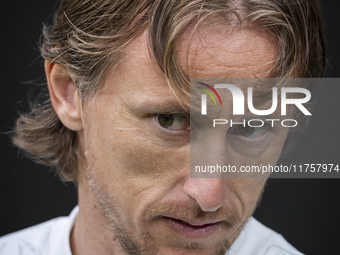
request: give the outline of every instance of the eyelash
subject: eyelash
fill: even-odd
[[[249,128],[254,128],[254,134],[257,130],[261,131],[261,129],[263,130],[263,134],[261,136],[254,138],[249,138],[252,134],[253,136],[253,133],[249,135],[249,137],[248,137],[240,132],[240,128],[244,127],[243,126],[239,126],[231,128],[228,133],[233,134],[231,135],[236,135],[240,137],[240,139],[250,141],[257,141],[262,140],[270,134],[268,133],[272,131],[270,129],[271,127],[267,124],[265,124],[261,127],[253,127],[247,126],[243,128],[251,127]]]
[[[167,135],[180,137],[188,134],[192,135],[193,128],[191,127],[190,122],[190,116],[186,114],[180,113],[157,113],[159,114],[154,114],[152,117],[153,121],[160,131]],[[255,127],[254,129],[254,133],[259,132],[261,132],[261,128],[263,130],[263,134],[258,137],[252,138],[250,136],[254,135],[250,133],[249,138],[240,132],[240,128],[244,126],[237,126],[233,127],[229,130],[227,134],[234,135],[236,135],[240,141],[246,142],[257,142],[265,140],[268,137],[275,127],[272,127],[266,123],[261,127]],[[186,128],[180,129],[173,129],[162,126],[158,119],[160,115],[171,115],[172,117],[175,115],[183,116],[186,120]],[[250,127],[251,129],[250,125],[245,127]]]
[[[190,118],[187,114],[177,113],[160,113],[153,116],[153,120],[160,129],[164,131],[176,134],[177,133],[189,132],[190,130]],[[175,129],[167,128],[163,127],[159,121],[159,117],[162,115],[165,115],[163,116],[170,115],[173,117],[173,116],[178,115],[183,116],[186,120],[186,128],[180,129]],[[189,127],[189,131],[188,129]]]

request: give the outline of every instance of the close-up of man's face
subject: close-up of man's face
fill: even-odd
[[[162,254],[224,254],[237,237],[253,211],[264,186],[265,179],[190,178],[190,122],[189,115],[175,98],[161,72],[148,50],[146,33],[145,32],[128,45],[121,62],[111,70],[102,89],[83,104],[82,113],[83,130],[80,136],[83,151],[86,156],[86,161],[82,163],[81,175],[86,176],[90,186],[96,201],[105,212],[110,221],[114,239],[119,241],[128,254]],[[190,39],[188,32],[182,35],[177,57],[181,65],[186,66],[186,53],[190,42],[188,58],[189,67],[196,77],[268,77],[276,54],[275,39],[268,33],[251,27],[229,29],[217,26],[203,28]],[[261,160],[275,164],[285,140],[285,131],[259,157],[246,157],[231,147],[225,157],[231,163],[255,164]]]
[[[337,93],[330,89],[339,81],[323,78],[327,61],[322,7],[318,0],[105,0],[48,0],[44,12],[46,20],[40,30],[39,57],[23,56],[13,61],[16,74],[12,76],[4,64],[4,82],[15,92],[8,93],[8,99],[17,102],[17,112],[7,116],[14,123],[0,124],[0,134],[7,134],[12,151],[5,147],[3,157],[12,152],[16,170],[3,167],[0,187],[5,190],[2,200],[11,209],[2,213],[3,222],[15,219],[16,224],[0,230],[0,255],[190,255],[300,255],[314,251],[317,242],[305,240],[320,236],[326,224],[319,222],[319,213],[333,206],[324,206],[326,190],[335,187],[326,183],[317,187],[308,178],[340,178],[337,149],[333,132],[338,122],[333,99]],[[27,101],[16,84],[20,80],[26,81],[34,75],[19,65],[26,60],[38,65],[38,75],[29,82],[37,86],[27,91]],[[20,27],[14,23],[9,38],[22,38]],[[23,51],[21,39],[7,52]],[[23,3],[20,8],[34,17]],[[17,99],[11,99],[13,93]]]

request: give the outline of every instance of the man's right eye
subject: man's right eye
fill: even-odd
[[[156,116],[156,120],[157,122],[162,128],[176,131],[180,130],[184,130],[188,128],[190,124],[189,121],[188,117],[182,114],[159,114]]]

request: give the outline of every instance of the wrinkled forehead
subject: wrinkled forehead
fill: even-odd
[[[181,37],[178,45],[177,58],[179,62],[189,77],[202,78],[241,78],[270,77],[271,73],[271,69],[277,58],[277,39],[270,33],[256,26],[246,25],[248,26],[231,26],[216,23],[208,25],[200,26],[193,32],[188,29]]]
[[[277,57],[277,39],[270,33],[256,26],[231,26],[216,23],[216,24],[203,25],[196,27],[193,25],[188,27],[179,38],[176,50],[176,59],[185,72],[189,77],[216,78],[242,78],[265,77],[270,77],[270,71]],[[128,46],[125,52],[126,59],[131,58],[138,62],[137,55],[139,58],[139,64],[145,65],[151,63],[154,69],[160,72],[160,69],[151,50],[149,49],[147,31],[145,31],[142,35],[134,39]]]
[[[270,71],[277,57],[276,50],[276,43],[275,38],[268,33],[255,27],[231,27],[226,25],[214,24],[201,26],[194,30],[193,27],[188,27],[183,34],[179,38],[175,52],[176,56],[176,60],[186,75],[190,78],[241,78],[270,77]],[[127,78],[130,84],[134,84],[140,91],[149,96],[172,97],[175,90],[170,87],[150,48],[147,30],[128,44],[121,61],[115,69],[114,76],[109,80],[116,80],[120,79],[118,75],[123,72],[128,73]],[[124,86],[123,90],[128,89]],[[191,84],[187,84],[188,88]]]

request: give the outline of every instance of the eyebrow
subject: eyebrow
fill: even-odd
[[[257,115],[250,112],[246,112],[243,117],[245,118],[260,119],[264,120],[265,119],[282,119],[282,117],[279,110],[277,110],[273,113],[268,115]]]
[[[146,101],[139,104],[138,103],[135,105],[130,107],[133,112],[138,115],[143,116],[151,114],[155,114],[159,113],[170,114],[178,113],[189,114],[190,111],[189,111],[182,106],[177,100],[168,100],[164,100],[150,101]]]

